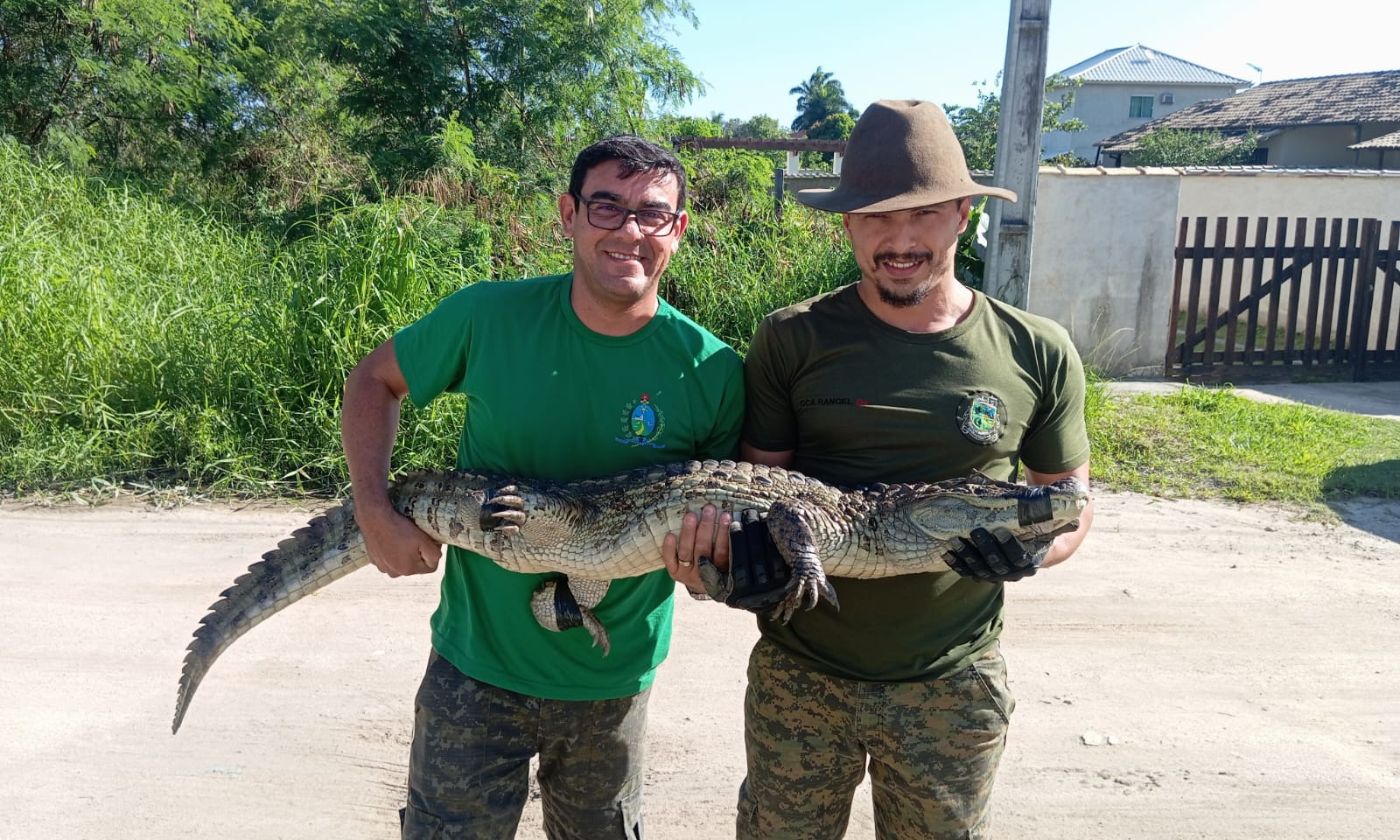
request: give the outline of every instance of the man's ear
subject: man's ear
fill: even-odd
[[[673,232],[671,249],[673,253],[678,249],[682,237],[688,226],[689,217],[685,211],[681,211],[678,215]]]
[[[559,213],[564,236],[568,239],[573,239],[573,227],[579,207],[576,197],[569,193],[559,195],[558,204]]]

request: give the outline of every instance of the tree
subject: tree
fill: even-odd
[[[56,153],[78,165],[98,156],[110,166],[136,172],[166,172],[191,162],[236,131],[241,79],[232,60],[246,45],[249,33],[245,21],[235,14],[228,0],[205,0],[197,5],[179,0],[17,0],[0,4],[0,129],[30,146]]]
[[[966,155],[969,168],[975,170],[993,170],[995,163],[1000,113],[999,94],[978,90],[978,104],[974,107],[944,106]],[[1053,74],[1046,79],[1042,119],[1042,132],[1060,131],[1075,132],[1084,130],[1084,123],[1077,119],[1063,119],[1063,114],[1072,106],[1074,99],[1073,89],[1083,83]]]
[[[1138,143],[1138,147],[1131,155],[1131,164],[1146,166],[1208,166],[1239,165],[1249,161],[1257,147],[1257,136],[1252,132],[1244,135],[1227,137],[1216,131],[1197,131],[1159,128],[1145,135]]]
[[[797,107],[798,114],[790,126],[795,131],[809,131],[834,114],[847,114],[852,117],[859,115],[847,100],[841,84],[831,72],[825,71],[819,66],[806,81],[790,89],[789,94],[798,96]]]
[[[842,112],[830,115],[819,122],[806,133],[809,139],[845,141],[849,138],[855,126],[856,119],[850,114]],[[803,167],[814,167],[818,160],[830,166],[833,160],[833,152],[803,152],[801,158]]]
[[[651,102],[663,107],[687,101],[702,85],[662,36],[674,17],[695,21],[687,0],[612,0],[607,3],[581,3],[576,0],[389,0],[368,4],[355,0],[330,0],[324,40],[332,60],[351,71],[343,102],[349,111],[367,122],[358,142],[390,179],[430,166],[434,158],[433,138],[444,121],[454,116],[477,137],[478,152],[489,160],[519,169],[555,173],[566,165],[557,150],[578,135],[640,130]]]
[[[777,120],[765,114],[760,114],[743,121],[734,117],[723,122],[724,136],[740,139],[779,139],[785,136]]]
[[[842,112],[833,114],[820,121],[807,132],[808,138],[813,139],[845,140],[849,138],[855,126],[856,120],[851,114]]]
[[[198,198],[220,195],[274,214],[336,194],[400,191],[443,167],[463,171],[444,156],[451,147],[460,155],[465,137],[484,166],[505,166],[525,174],[531,182],[553,189],[577,146],[602,134],[644,130],[649,109],[681,104],[702,87],[665,38],[673,20],[695,20],[688,0],[183,0],[0,0],[0,130],[44,153],[141,177],[165,188],[188,187]]]

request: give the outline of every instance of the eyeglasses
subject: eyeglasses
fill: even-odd
[[[581,200],[586,208],[588,222],[595,227],[607,230],[617,230],[625,225],[629,216],[635,217],[640,232],[646,235],[663,236],[671,233],[680,213],[648,208],[633,210],[607,201],[595,200],[583,201],[576,196],[576,200]]]

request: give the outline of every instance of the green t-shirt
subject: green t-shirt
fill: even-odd
[[[930,482],[966,476],[977,469],[996,479],[1012,480],[1021,462],[1038,472],[1057,474],[1088,462],[1089,448],[1083,413],[1085,385],[1081,361],[1062,327],[976,293],[972,310],[960,324],[939,333],[909,333],[881,321],[862,303],[854,284],[773,313],[758,327],[746,363],[747,415],[743,439],[754,447],[771,451],[795,450],[794,470],[843,486],[877,483]],[[943,572],[870,580],[832,579],[840,600],[839,612],[826,604],[795,615],[788,625],[760,619],[761,633],[822,672],[853,679],[901,681],[939,677],[967,664],[995,641],[1001,629],[1002,587]]]
[[[692,459],[733,457],[742,420],[742,363],[733,350],[665,302],[646,326],[627,337],[607,337],[586,328],[569,305],[571,274],[510,282],[482,282],[461,289],[395,337],[396,355],[415,405],[423,406],[445,391],[466,395],[466,415],[458,448],[458,467],[566,482],[652,464]],[[448,551],[438,608],[431,620],[433,647],[467,676],[513,691],[549,699],[590,700],[628,696],[648,687],[668,650],[674,585],[664,570],[614,582],[595,612],[611,636],[612,650],[605,658],[582,627],[554,633],[539,626],[529,610],[530,594],[547,575],[510,573],[484,557],[453,547]]]

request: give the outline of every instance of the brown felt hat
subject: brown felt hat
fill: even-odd
[[[926,206],[973,195],[986,195],[1016,201],[1018,196],[1010,190],[979,185],[971,178],[962,148],[941,106],[931,102],[912,100],[883,100],[870,105],[858,120],[847,143],[838,187],[797,191],[797,201],[820,210],[849,213],[889,212]]]

